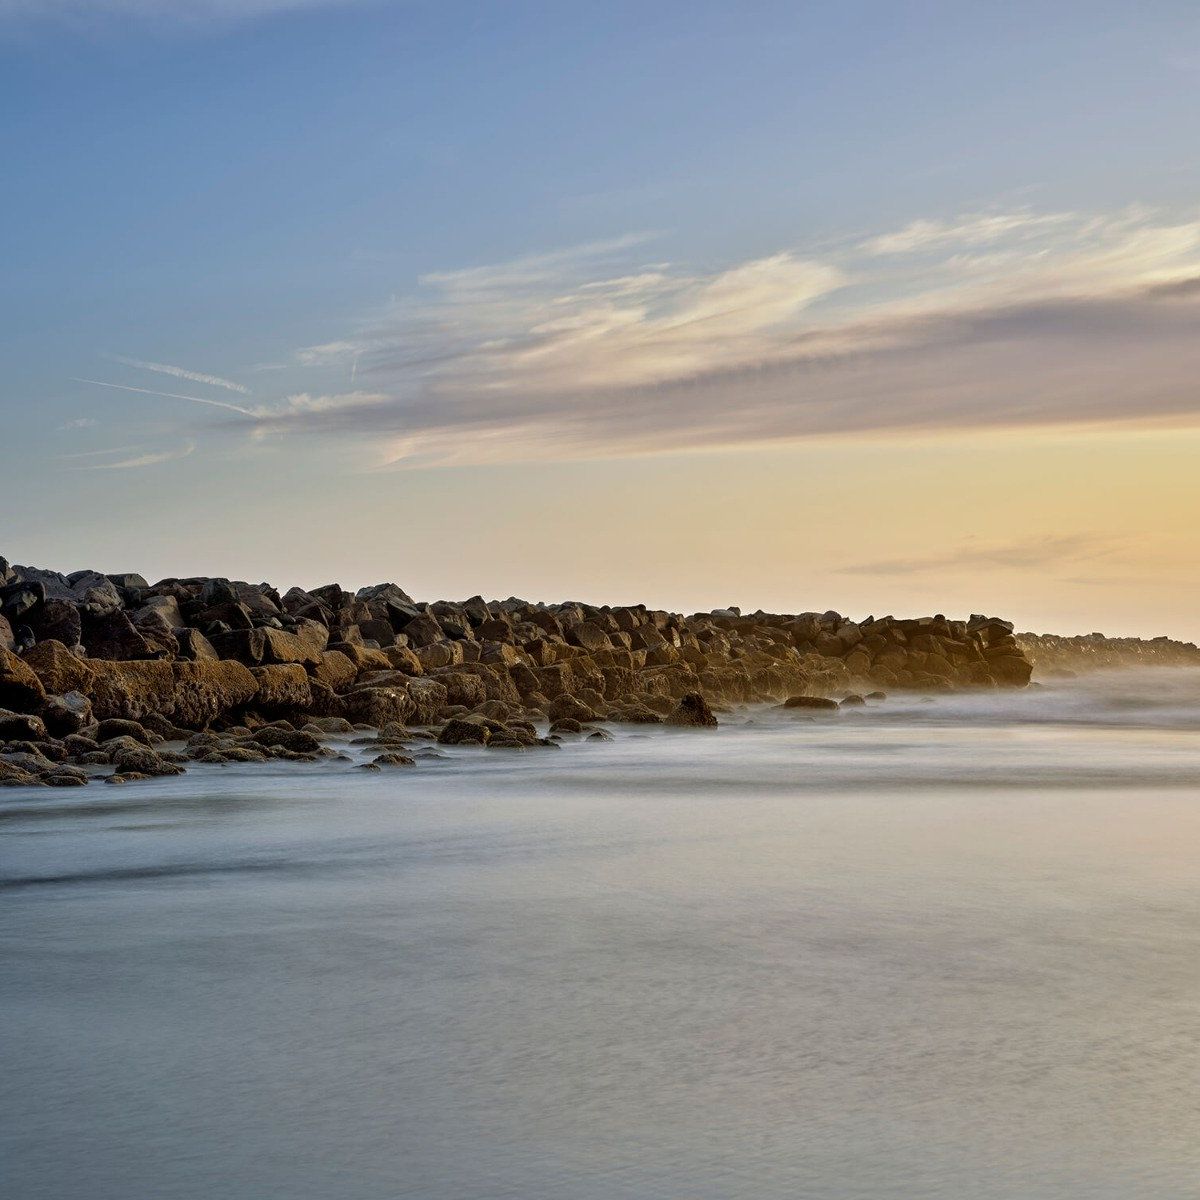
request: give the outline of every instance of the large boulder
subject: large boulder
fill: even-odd
[[[18,713],[0,707],[0,743],[12,741],[41,741],[47,737],[47,728],[41,717],[30,714]]]
[[[413,711],[410,719],[413,724],[426,725],[434,723],[448,702],[448,691],[444,684],[433,678],[421,677],[409,678],[406,686],[408,694],[413,703]]]
[[[256,701],[260,685],[254,674],[242,664],[231,660],[200,660],[193,662],[177,662],[170,664],[172,673],[173,707],[169,714],[177,724],[187,728],[203,728],[217,717],[242,708]]]
[[[122,609],[96,614],[81,610],[82,624],[81,640],[90,658],[113,660],[136,660],[156,657],[162,652],[152,647],[133,625],[128,616]]]
[[[360,722],[378,728],[392,721],[406,725],[415,712],[415,705],[406,687],[386,686],[382,687],[366,686],[354,690],[341,697],[339,715],[353,722]]]
[[[711,710],[702,694],[695,692],[684,694],[675,710],[665,717],[665,724],[673,726],[717,728],[718,720]]]
[[[92,708],[90,700],[79,691],[70,691],[61,696],[49,696],[40,714],[51,734],[61,737],[76,733],[92,721]]]
[[[95,673],[88,662],[75,655],[66,645],[55,640],[41,641],[23,653],[23,659],[39,678],[46,691],[60,695],[70,691],[78,691],[88,694]]]
[[[0,706],[22,712],[36,711],[43,704],[46,694],[43,684],[30,666],[10,650],[0,648]]]
[[[303,666],[297,663],[284,664],[272,664],[250,669],[258,690],[253,702],[255,708],[266,713],[302,711],[312,706],[312,695],[309,678]]]
[[[133,661],[116,661],[89,659],[87,664],[94,673],[89,692],[96,718],[100,720],[111,717],[138,721],[150,714],[172,715],[175,707],[175,678],[173,667],[182,665],[159,660]]]

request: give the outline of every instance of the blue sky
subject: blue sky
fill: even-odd
[[[861,495],[886,471],[916,470],[949,437],[962,451],[1032,460],[1055,438],[1076,470],[1099,455],[1130,484],[1163,477],[1145,437],[1190,437],[1196,418],[1196,312],[1189,281],[1199,275],[1200,14],[1194,4],[522,4],[0,0],[0,137],[6,178],[0,208],[4,543],[0,553],[61,567],[262,574],[283,581],[396,576],[429,593],[519,590],[699,606],[743,587],[782,607],[799,585],[776,571],[748,578],[733,514],[782,499],[770,489],[831,475]],[[1187,620],[1173,605],[1192,549],[1171,523],[1153,557],[1062,508],[1033,530],[1003,521],[1013,467],[995,462],[996,489],[968,525],[924,472],[904,529],[863,534],[861,519],[831,542],[788,543],[834,604],[932,607],[996,597],[1033,621],[1065,620],[1082,606],[1127,628],[1137,623],[1131,580],[1155,577],[1162,621]],[[719,496],[712,545],[648,538],[628,556],[611,530],[593,559],[528,540],[527,514],[549,496],[558,520],[591,525],[603,495],[660,515],[670,528]],[[1114,582],[1074,584],[1098,560]],[[1142,441],[1114,457],[1113,436],[1132,429]],[[267,535],[257,517],[294,529]],[[703,577],[685,556],[708,556]]]

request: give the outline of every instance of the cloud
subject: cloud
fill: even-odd
[[[226,402],[209,398],[134,387],[110,382],[84,378],[72,377],[72,382],[76,382],[133,393],[188,401],[228,410],[249,417],[255,416],[254,410]]]
[[[1018,569],[1024,571],[1100,559],[1122,550],[1128,539],[1105,534],[1077,533],[1065,535],[1047,535],[1003,543],[981,544],[974,539],[967,539],[957,547],[937,555],[891,558],[837,568],[840,573],[876,576],[920,575],[941,571],[955,571],[984,567]]]
[[[148,371],[159,373],[193,382],[201,383],[246,395],[250,395],[250,389],[238,383],[213,375],[194,371],[171,365],[135,359],[117,355],[106,355],[110,361]]]
[[[145,450],[130,457],[103,462],[93,462],[79,465],[73,468],[77,470],[115,470],[134,469],[154,465],[187,457],[196,450],[195,442],[188,442],[179,447],[159,451]],[[121,447],[64,457],[80,459],[85,458],[98,458],[120,453],[130,453],[135,447]]]
[[[977,246],[991,244],[1017,236],[1029,237],[1077,219],[1076,213],[1037,214],[1028,210],[1007,213],[1000,212],[967,214],[952,220],[917,219],[899,230],[870,238],[860,246],[866,253],[878,255],[908,254],[951,246]]]
[[[86,417],[80,417],[69,420],[57,427],[59,432],[96,427],[99,423],[94,418]]]
[[[1195,423],[1200,416],[1200,219],[1172,219],[1136,208],[1112,214],[977,214],[907,227],[907,245],[923,244],[919,262],[901,251],[897,233],[812,251],[795,248],[706,271],[638,260],[645,234],[486,266],[433,273],[350,332],[300,352],[299,361],[317,383],[300,398],[255,406],[240,424],[259,434],[368,437],[385,460],[405,465],[522,461],[706,450],[842,435],[881,436],[1124,422]],[[358,380],[349,392],[336,387],[346,372]]]

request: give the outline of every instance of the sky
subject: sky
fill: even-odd
[[[720,606],[883,615],[996,613],[1037,631],[1200,637],[1200,11],[1194,3],[871,3],[477,2],[402,0],[0,0],[0,555],[45,567],[267,579],[281,586],[395,580],[420,599],[472,595],[648,604],[688,612]]]

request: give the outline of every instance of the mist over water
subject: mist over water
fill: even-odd
[[[1200,886],[1200,671],[1101,674],[1021,692],[899,699],[826,717],[762,708],[727,715],[716,733],[623,727],[614,741],[517,754],[461,749],[403,772],[353,772],[338,764],[192,767],[185,776],[125,787],[0,792],[0,1195],[26,1198],[376,1200],[668,1200],[724,1197],[941,1200],[1192,1200],[1200,1177]]]

